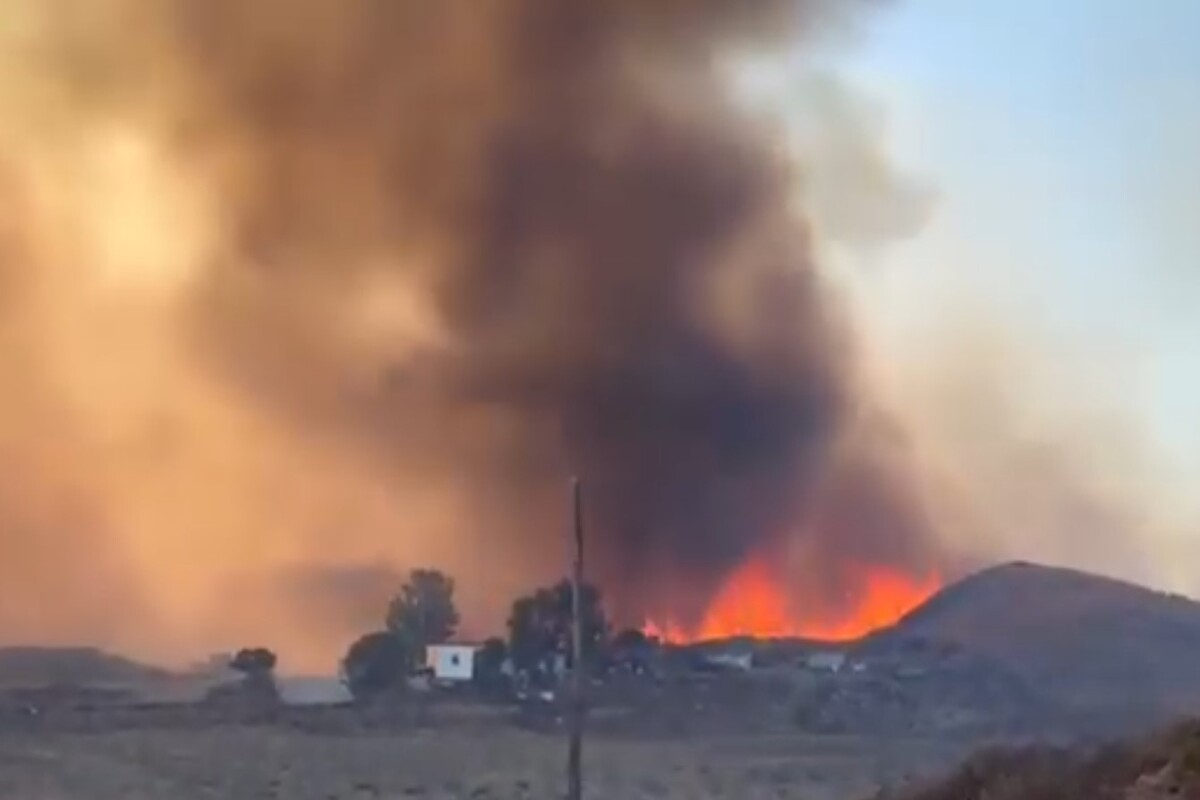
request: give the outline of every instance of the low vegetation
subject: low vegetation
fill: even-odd
[[[226,666],[229,671],[239,676],[239,680],[217,684],[211,687],[206,694],[206,701],[249,708],[269,709],[277,705],[281,699],[275,676],[278,658],[272,650],[262,647],[252,647],[239,650],[227,661]]]
[[[1159,800],[1200,798],[1200,719],[1180,724],[1161,734],[1130,743],[1114,744],[1089,754],[1064,749],[1032,748],[1017,750],[987,750],[973,757],[946,778],[915,790],[880,794],[878,800]]]
[[[46,734],[35,737],[0,736],[0,798],[83,800],[171,799],[186,800],[561,800],[565,783],[563,739],[519,730],[480,730],[465,720],[406,732],[324,735],[273,727],[229,726],[209,729],[125,730],[90,736]],[[598,800],[859,800],[870,793],[880,769],[894,770],[893,762],[938,758],[937,753],[889,753],[887,747],[859,741],[776,741],[734,742],[680,738],[628,741],[596,737],[585,748],[585,797]]]

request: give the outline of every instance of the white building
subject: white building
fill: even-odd
[[[438,644],[428,646],[426,652],[426,665],[433,673],[434,678],[439,681],[454,682],[464,682],[472,680],[474,675],[474,660],[479,646],[468,644]]]

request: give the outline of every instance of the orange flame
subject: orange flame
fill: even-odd
[[[933,595],[942,584],[936,576],[917,580],[889,567],[869,567],[862,570],[855,596],[846,608],[835,614],[809,615],[795,614],[786,589],[764,560],[752,559],[744,564],[727,579],[709,606],[700,623],[693,627],[684,626],[672,619],[647,621],[643,629],[646,634],[669,643],[680,644],[742,636],[761,638],[802,638],[832,641],[850,641],[892,624]]]

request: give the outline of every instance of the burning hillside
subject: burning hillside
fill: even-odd
[[[742,636],[761,638],[800,638],[827,641],[851,641],[891,625],[935,594],[941,585],[936,575],[915,579],[886,566],[869,567],[852,570],[843,582],[843,597],[806,606],[788,584],[797,578],[777,569],[765,560],[750,560],[735,570],[723,584],[694,624],[683,623],[669,615],[661,618],[652,615],[643,628],[646,634],[676,645]]]

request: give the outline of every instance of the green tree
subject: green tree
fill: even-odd
[[[403,687],[411,660],[411,655],[406,648],[404,642],[388,631],[379,631],[363,635],[349,647],[341,666],[342,679],[353,697],[360,701],[368,700]]]
[[[411,572],[400,592],[390,603],[386,619],[387,630],[403,642],[408,655],[415,661],[421,661],[428,646],[448,641],[456,632],[460,619],[455,603],[455,584],[453,579],[440,571],[428,569],[419,569]]]
[[[530,595],[519,598],[514,602],[508,623],[510,651],[515,667],[533,672],[546,668],[548,661],[560,654],[570,666],[572,659],[572,588],[570,582],[564,580],[553,586],[541,588]],[[602,648],[609,629],[599,588],[585,583],[581,588],[581,616],[583,624],[583,645],[585,661],[592,662]]]

